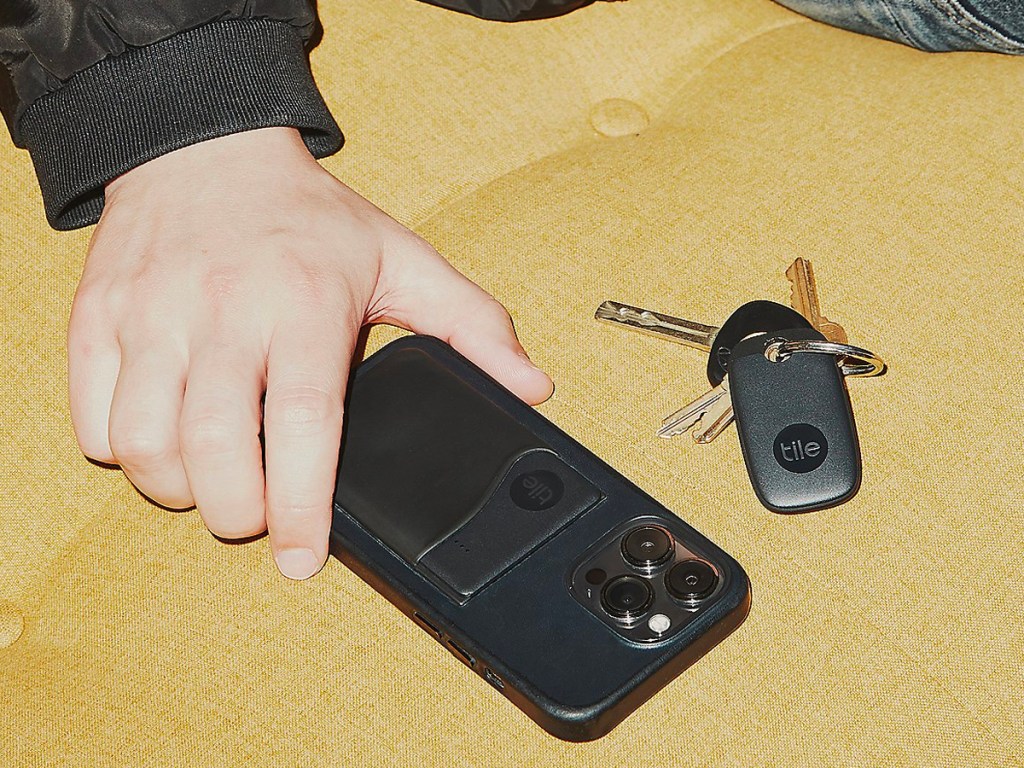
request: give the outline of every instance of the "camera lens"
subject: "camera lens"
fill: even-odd
[[[711,566],[706,562],[701,560],[691,559],[678,562],[669,571],[666,578],[666,585],[670,593],[678,599],[689,602],[697,602],[709,596],[714,590],[718,582],[718,578]]]
[[[641,616],[650,605],[653,599],[653,593],[646,580],[630,575],[624,575],[615,578],[608,582],[601,593],[601,605],[611,615],[620,619],[631,619]]]
[[[651,568],[666,562],[673,555],[673,544],[672,539],[668,532],[661,528],[652,526],[646,526],[635,529],[625,536],[622,542],[622,553],[626,560],[633,565],[642,568]]]

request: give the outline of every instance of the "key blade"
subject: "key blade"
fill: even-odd
[[[708,412],[712,410],[717,402],[727,396],[727,392],[720,384],[665,418],[657,432],[658,437],[673,437],[683,433],[698,425]]]
[[[810,262],[798,256],[785,273],[791,284],[791,306],[808,320],[816,329],[821,320],[816,287]]]
[[[661,338],[665,338],[706,352],[710,351],[714,338],[718,331],[718,327],[695,322],[657,312],[612,301],[605,301],[598,308],[595,314],[597,320],[613,324],[622,325],[637,331]]]

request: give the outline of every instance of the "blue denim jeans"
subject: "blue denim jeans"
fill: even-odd
[[[834,26],[895,41],[928,51],[977,50],[1024,55],[1024,0],[776,0],[783,5],[802,14]]]

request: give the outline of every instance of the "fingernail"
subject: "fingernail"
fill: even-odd
[[[275,558],[279,569],[284,576],[296,580],[304,580],[312,576],[319,570],[321,563],[312,550],[305,548],[291,548],[279,551]]]

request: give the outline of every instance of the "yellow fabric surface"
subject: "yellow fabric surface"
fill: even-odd
[[[66,399],[65,326],[90,232],[49,232],[27,155],[0,144],[0,234],[4,475],[0,482],[0,766],[253,765],[604,766],[1024,765],[1024,636],[1022,622],[1024,387],[1021,383],[1019,313],[1024,295],[1024,123],[1018,107],[1024,61],[982,53],[931,55],[817,25],[763,0],[642,0],[594,5],[559,20],[493,25],[403,0],[321,0],[325,39],[312,58],[318,80],[349,141],[325,166],[422,235],[510,308],[525,346],[557,383],[542,412],[738,558],[752,578],[753,610],[739,630],[600,742],[570,746],[547,735],[335,560],[312,582],[291,583],[277,575],[265,539],[229,546],[210,537],[195,512],[173,514],[149,504],[119,473],[86,462],[75,445]],[[783,269],[798,255],[814,261],[824,313],[890,362],[885,378],[850,381],[864,459],[863,487],[852,501],[831,511],[784,517],[761,508],[749,487],[734,430],[707,447],[653,436],[660,418],[702,390],[704,361],[695,351],[595,323],[592,310],[607,297],[715,323],[748,298],[789,299]],[[368,353],[399,334],[376,328]]]

